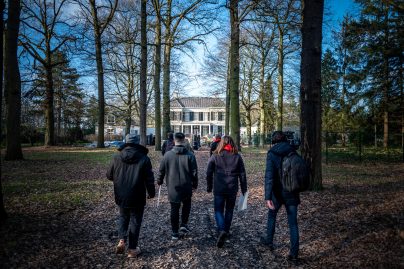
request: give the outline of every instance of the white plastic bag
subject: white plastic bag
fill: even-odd
[[[239,197],[237,205],[238,205],[238,211],[242,211],[247,209],[248,195],[248,190],[243,196],[242,193]]]

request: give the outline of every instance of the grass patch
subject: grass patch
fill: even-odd
[[[48,160],[61,161],[61,160],[74,162],[78,161],[79,162],[89,162],[95,164],[107,164],[111,159],[116,150],[112,150],[108,149],[109,150],[72,150],[48,152],[49,151],[30,151],[24,152],[24,159],[41,160]]]
[[[76,181],[50,180],[40,180],[14,179],[3,182],[3,190],[6,203],[19,204],[24,207],[33,203],[37,206],[45,206],[51,209],[59,209],[77,207],[83,206],[87,204],[96,202],[104,195],[110,184],[107,180],[90,180]]]

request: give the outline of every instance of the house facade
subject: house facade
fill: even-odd
[[[170,108],[171,129],[175,132],[182,132],[185,134],[191,134],[204,136],[216,134],[223,134],[225,126],[225,104],[223,100],[219,98],[207,97],[183,97],[179,98],[173,98],[170,104],[171,110]]]

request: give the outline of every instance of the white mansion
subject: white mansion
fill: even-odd
[[[171,129],[175,132],[182,132],[185,134],[197,134],[203,136],[217,134],[224,134],[225,116],[225,104],[223,100],[219,98],[207,97],[181,97],[179,98],[175,98],[171,100],[170,107]]]
[[[174,97],[170,103],[171,130],[175,132],[182,132],[187,135],[195,134],[204,136],[224,133],[225,105],[224,101],[220,98],[204,97]],[[120,120],[112,114],[106,115],[105,126],[105,135],[110,136],[119,135],[123,136],[125,132],[125,127],[122,120]],[[135,134],[139,134],[139,127],[136,120],[133,120],[133,124],[130,128],[130,133]],[[155,134],[155,127],[150,125],[147,129],[147,134]],[[98,127],[96,127],[96,135],[98,132]]]

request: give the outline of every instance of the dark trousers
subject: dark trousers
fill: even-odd
[[[138,242],[140,231],[142,220],[143,218],[144,206],[133,208],[124,208],[120,207],[119,226],[118,233],[119,239],[124,239],[126,242],[129,238],[129,249],[136,249]],[[129,229],[129,235],[128,232],[128,227]]]
[[[297,219],[297,205],[285,205],[287,213],[288,222],[290,237],[290,244],[291,242],[290,251],[290,255],[298,257],[299,245],[299,235]],[[276,215],[282,205],[275,202],[274,200],[275,209],[273,210],[269,209],[268,213],[267,230],[267,237],[268,243],[273,244],[273,239],[275,231]]]
[[[215,217],[219,232],[224,231],[228,233],[230,230],[236,199],[237,193],[233,194],[225,194],[219,195],[215,194],[214,197],[214,205]]]
[[[179,213],[181,205],[182,204],[181,225],[186,225],[188,222],[189,217],[191,209],[191,198],[188,198],[178,203],[171,202],[171,218],[172,232],[174,233],[178,233],[179,229]]]

